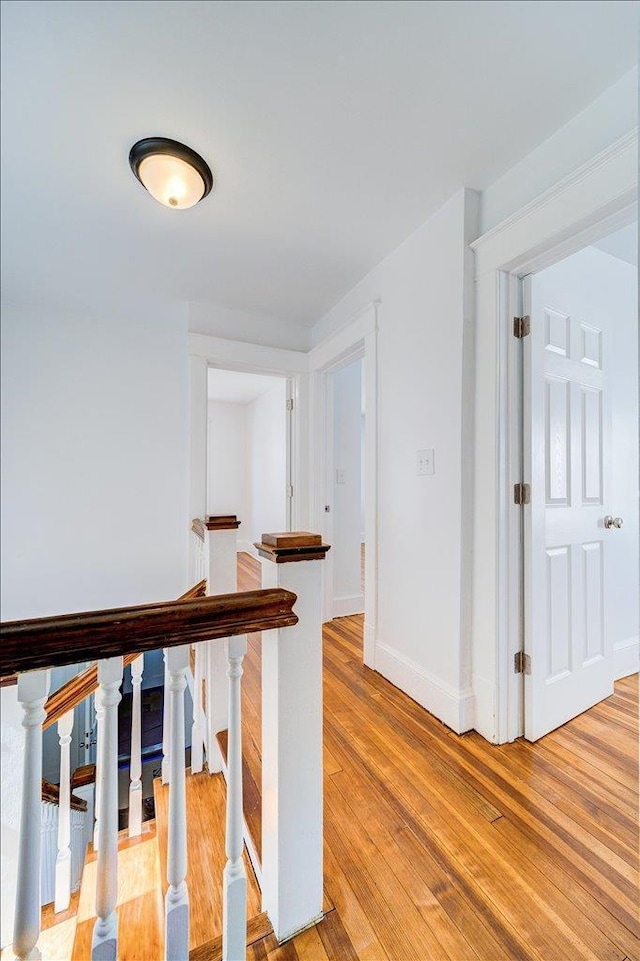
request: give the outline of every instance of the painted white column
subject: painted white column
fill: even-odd
[[[71,850],[70,846],[71,834],[70,746],[74,717],[74,710],[72,709],[58,721],[57,727],[60,749],[60,786],[59,790],[57,856],[55,868],[55,894],[54,909],[56,913],[67,909],[70,903],[71,883]]]
[[[129,817],[128,833],[130,838],[140,836],[142,829],[142,725],[141,688],[144,663],[144,654],[140,654],[131,664],[132,696],[132,716],[130,766]]]
[[[163,703],[163,734],[162,747],[163,755],[161,769],[161,779],[163,784],[169,783],[170,777],[171,724],[171,717],[168,694],[169,688],[169,678],[167,662],[167,649],[164,652],[164,680]]]
[[[117,918],[116,913],[117,887],[118,786],[117,749],[117,708],[121,698],[120,689],[123,671],[123,661],[122,656],[98,660],[98,679],[102,716],[99,720],[97,750],[99,769],[96,781],[99,795],[98,820],[98,844],[96,902],[96,920],[93,933],[92,950],[92,961],[117,961]]]
[[[247,880],[243,857],[243,816],[241,694],[242,663],[247,647],[246,635],[230,637],[227,642],[229,698],[227,778],[226,837],[227,862],[223,873],[223,961],[244,961],[246,953]]]
[[[206,656],[206,642],[201,642],[193,645],[195,662],[193,692],[193,719],[191,737],[191,770],[194,774],[202,771],[203,767],[204,754],[203,750],[206,727],[206,721],[203,706],[203,669]]]
[[[322,917],[323,893],[323,801],[322,704],[322,561],[328,549],[319,536],[292,532],[285,535],[263,535],[263,542],[270,537],[276,545],[257,545],[262,558],[263,588],[278,587],[293,591],[297,596],[294,610],[300,620],[296,626],[262,633],[262,902],[280,942]]]
[[[41,805],[42,787],[42,725],[46,716],[44,709],[50,683],[49,671],[35,671],[19,675],[17,696],[24,713],[22,724],[25,730],[22,795],[13,944],[13,950],[17,959],[40,959],[41,955],[37,947],[40,930]]]
[[[165,661],[168,673],[168,687],[164,692],[169,701],[171,724],[167,874],[169,885],[165,899],[165,961],[181,961],[189,956],[189,900],[186,880],[187,860],[186,813],[184,694],[189,658],[189,645],[165,649]]]
[[[99,686],[94,693],[94,703],[96,719],[96,761],[95,784],[94,822],[93,841],[94,852],[98,852],[99,848],[99,828],[100,798],[102,778],[101,777],[101,759],[97,744],[98,732],[103,719],[102,693]]]
[[[206,740],[209,773],[219,772],[222,766],[222,759],[216,737],[217,733],[226,729],[228,720],[228,701],[227,662],[224,639],[206,641],[207,649],[206,678],[207,695]],[[206,521],[207,530],[205,548],[208,555],[208,595],[237,592],[237,530],[239,523],[234,515],[226,516],[209,516]]]

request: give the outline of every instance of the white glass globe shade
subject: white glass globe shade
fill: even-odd
[[[166,206],[175,209],[184,209],[195,205],[203,196],[205,189],[204,181],[195,168],[181,159],[164,154],[152,154],[140,163],[138,174],[140,179],[146,188],[157,201]]]

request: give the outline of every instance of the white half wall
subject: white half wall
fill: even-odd
[[[333,436],[334,440],[332,485],[334,517],[332,553],[333,587],[333,616],[337,617],[364,612],[364,597],[361,587],[361,539],[363,527],[362,466],[363,431],[362,410],[362,361],[359,360],[336,371],[333,375]]]

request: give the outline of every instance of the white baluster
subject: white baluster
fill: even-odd
[[[74,710],[72,709],[58,721],[57,727],[60,747],[60,784],[59,793],[57,855],[55,870],[55,896],[54,909],[56,913],[65,910],[69,907],[71,890],[71,855],[70,842],[71,838],[70,769],[70,747],[74,716]]]
[[[16,959],[40,959],[41,955],[37,947],[40,930],[41,809],[42,782],[42,725],[45,718],[44,704],[49,690],[50,676],[48,671],[38,671],[19,675],[18,683],[18,700],[22,705],[24,715],[22,724],[25,729],[22,794],[13,947]]]
[[[191,773],[199,773],[203,767],[203,749],[205,733],[205,719],[202,700],[203,664],[206,648],[202,642],[194,645],[195,663],[193,695],[193,717],[191,741]]]
[[[95,795],[94,812],[94,822],[93,843],[94,851],[98,853],[99,847],[99,823],[101,783],[102,783],[101,772],[101,767],[102,763],[99,750],[96,749]],[[96,719],[96,738],[97,738],[103,716],[102,699],[102,693],[100,687],[95,690],[94,703]]]
[[[98,661],[98,677],[102,714],[98,727],[99,796],[97,880],[96,891],[96,921],[93,932],[92,961],[117,961],[117,918],[116,914],[117,884],[118,787],[117,748],[117,707],[121,699],[120,686],[122,680],[123,662],[122,657],[114,657]]]
[[[242,775],[241,695],[242,662],[247,648],[246,635],[229,638],[226,645],[228,658],[229,698],[227,779],[226,844],[227,861],[223,877],[223,961],[244,961],[246,954],[247,880],[243,857],[243,800]]]
[[[141,722],[141,689],[144,661],[144,654],[140,654],[131,664],[132,694],[132,718],[130,763],[129,818],[128,837],[138,837],[142,831],[142,793]]]
[[[163,756],[161,768],[161,779],[163,784],[169,783],[170,779],[170,762],[171,740],[171,716],[168,693],[169,689],[169,678],[167,662],[167,649],[164,652],[164,681],[163,704],[163,735],[162,746]]]
[[[189,645],[165,649],[165,661],[168,673],[168,686],[165,690],[165,698],[169,700],[171,724],[168,837],[167,877],[169,884],[165,900],[165,958],[169,961],[189,958],[189,898],[185,879],[187,867],[185,757],[184,695],[189,658]]]

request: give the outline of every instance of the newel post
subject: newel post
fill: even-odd
[[[210,773],[219,772],[222,766],[222,760],[215,736],[227,728],[229,704],[227,670],[227,658],[224,639],[219,639],[206,642],[207,653],[205,670],[207,695],[206,726],[207,760]],[[237,530],[240,525],[236,515],[211,515],[206,518],[206,540],[205,549],[208,553],[208,594],[213,595],[237,592]]]
[[[322,561],[330,547],[322,544],[320,535],[297,532],[282,534],[266,534],[256,546],[262,559],[262,586],[284,588],[298,595],[294,609],[299,619],[298,625],[262,633],[262,851],[263,903],[279,941],[284,941],[322,917],[323,893],[323,777],[322,712]]]

